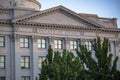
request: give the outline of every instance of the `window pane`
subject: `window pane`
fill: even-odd
[[[60,45],[58,45],[58,49],[61,49],[63,47]]]
[[[25,63],[25,68],[29,68],[29,64],[27,63]]]
[[[40,43],[41,43],[41,39],[37,39],[37,42]]]
[[[30,80],[28,76],[26,79],[26,80]]]
[[[73,41],[70,41],[70,45],[73,45]]]
[[[2,42],[0,42],[0,46],[4,46],[4,43]]]
[[[41,44],[38,44],[38,48],[41,48]]]
[[[56,50],[58,48],[56,44],[55,46]]]
[[[25,62],[29,62],[29,57],[25,57]]]
[[[42,48],[45,48],[45,44],[42,44]]]
[[[23,38],[20,38],[20,42],[24,42]]]
[[[77,43],[78,42],[74,41],[74,45],[77,45]]]
[[[0,37],[0,42],[3,42],[4,41],[4,37]]]
[[[28,47],[28,42],[27,44],[26,42],[24,47]]]
[[[0,77],[0,80],[5,80],[5,77]]]
[[[28,43],[28,38],[24,38],[26,43],[27,41]]]
[[[77,46],[74,46],[74,49],[77,49]]]
[[[57,44],[57,40],[54,40],[54,44]]]
[[[58,44],[62,44],[62,41],[60,40],[58,40]]]
[[[70,46],[70,49],[73,49],[73,46]]]
[[[0,62],[4,62],[4,57],[0,57]]]
[[[45,43],[45,39],[42,39],[42,43]]]
[[[24,47],[24,44],[22,43],[20,43],[20,47]]]
[[[4,68],[4,63],[0,63],[0,68]]]
[[[24,68],[24,63],[21,63],[21,67]]]
[[[25,80],[24,77],[21,77],[21,80]]]
[[[21,57],[21,62],[24,62],[24,57]]]

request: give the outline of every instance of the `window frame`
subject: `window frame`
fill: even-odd
[[[46,57],[44,56],[39,56],[38,59],[38,68],[41,69],[42,62],[44,61]],[[41,57],[41,62],[40,60]]]
[[[63,49],[63,40],[61,39],[54,39],[54,49]],[[56,40],[57,43],[55,43]],[[61,47],[60,48],[60,46],[61,46]]]
[[[30,80],[30,76],[22,76],[20,77],[25,79],[24,80],[26,80],[27,77],[29,80]]]
[[[5,56],[1,55],[0,56],[0,69],[4,69],[5,69]],[[1,62],[1,57],[4,57],[4,61],[2,62]],[[4,67],[3,65],[3,68],[1,66],[2,63],[3,63]]]
[[[0,45],[0,47],[5,47],[5,36],[0,36],[0,38],[3,38],[3,41],[0,41],[0,44],[3,44],[3,46]]]
[[[37,45],[39,45],[37,46],[39,49],[46,49],[46,39],[45,38],[39,38],[37,39]],[[43,40],[45,41],[45,43],[43,43]],[[44,48],[43,45],[45,46]],[[40,40],[40,42],[38,40]],[[39,47],[40,46],[40,47]]]
[[[6,80],[6,77],[4,76],[0,76],[0,80],[4,80],[1,78],[5,78],[3,79]]]
[[[29,48],[29,38],[27,37],[21,37],[20,39],[20,48]],[[21,41],[22,38],[24,40]],[[27,43],[27,47],[26,45]],[[27,40],[27,41],[26,42],[26,40]],[[21,45],[22,45],[22,46],[21,47]]]
[[[70,49],[73,50],[77,49],[78,47],[78,42],[75,40],[70,40]],[[72,41],[72,45],[71,43]],[[76,45],[75,46],[75,44],[76,44]],[[72,47],[72,48],[71,49],[71,47]],[[75,49],[75,47],[76,47],[76,48]]]
[[[22,69],[30,69],[30,56],[21,56],[20,60],[21,68]],[[25,58],[28,58],[28,62],[27,62]],[[26,67],[26,64],[28,64],[28,67]],[[22,66],[22,62],[24,65],[25,66]],[[23,57],[23,62],[21,60]]]
[[[92,49],[93,51],[93,45],[92,47],[93,43],[91,39],[90,41],[85,41],[85,43],[87,50],[91,51]],[[87,46],[86,44],[87,42]]]

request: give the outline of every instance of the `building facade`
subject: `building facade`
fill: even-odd
[[[36,76],[40,73],[41,63],[44,60],[47,53],[48,46],[51,45],[54,50],[63,51],[61,50],[66,49],[72,51],[75,55],[75,50],[78,46],[78,44],[86,44],[88,49],[91,50],[93,49],[91,47],[93,39],[97,37],[98,35],[102,39],[105,37],[109,39],[110,43],[109,50],[109,52],[113,53],[113,57],[118,56],[120,56],[120,29],[117,28],[117,19],[115,18],[106,18],[100,17],[95,14],[87,14],[81,13],[79,14],[66,8],[62,6],[59,6],[48,9],[43,11],[39,10],[41,6],[41,5],[38,1],[34,0],[2,0],[4,1],[0,1],[0,13],[0,80],[35,80]],[[120,60],[119,58],[117,68],[120,69]]]

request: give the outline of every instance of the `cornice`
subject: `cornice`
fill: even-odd
[[[0,19],[0,24],[6,24],[10,25],[11,24],[10,20],[4,20]]]
[[[9,10],[5,8],[0,8],[0,14],[8,14],[9,12]]]
[[[79,26],[71,25],[67,25],[55,24],[41,23],[37,23],[33,22],[35,23],[29,22],[11,22],[8,20],[0,20],[0,24],[4,24],[5,26],[5,24],[10,25],[10,24],[15,25],[20,25],[28,27],[28,26],[31,27],[29,26],[34,27],[32,26],[37,27],[49,28],[53,28],[54,30],[54,28],[65,29],[69,29],[74,30],[72,29],[77,30],[82,30],[91,31],[104,32],[109,32],[116,33],[120,33],[120,29],[116,28],[96,28],[84,26]]]
[[[120,29],[116,28],[96,28],[84,26],[78,26],[72,25],[68,25],[54,24],[41,23],[37,23],[25,22],[15,22],[11,24],[16,25],[22,25],[28,27],[28,26],[31,27],[29,26],[34,27],[32,26],[37,27],[38,27],[42,28],[40,27],[45,28],[51,28],[56,29],[54,28],[61,29],[65,29],[78,30],[92,31],[101,32],[107,32],[116,33],[120,33]]]
[[[15,19],[11,22],[21,22],[29,20],[42,16],[45,16],[43,15],[54,13],[52,12],[62,11],[69,15],[74,16],[72,17],[79,19],[77,20],[82,21],[94,27],[100,28],[98,27],[105,27],[97,23],[92,21],[92,20],[86,18],[78,14],[73,11],[66,8],[60,5],[60,6],[55,7],[42,11],[39,12],[35,14],[24,17],[16,19]]]

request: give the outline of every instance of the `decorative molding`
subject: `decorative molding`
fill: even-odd
[[[116,28],[96,28],[84,26],[78,26],[72,25],[68,25],[54,24],[41,23],[37,23],[23,22],[16,22],[12,24],[17,25],[23,25],[27,27],[30,26],[28,27],[33,26],[31,27],[35,26],[33,27],[47,28],[60,29],[61,28],[62,29],[66,29],[77,30],[81,30],[94,31],[99,32],[97,31],[102,32],[109,32],[116,33],[114,32],[119,33],[120,31],[120,29]]]
[[[0,7],[0,14],[9,14],[9,10],[5,9],[1,9]]]
[[[37,28],[33,28],[33,32],[36,33],[37,33]]]
[[[39,17],[45,15],[50,14],[54,12],[60,12],[61,11],[67,14],[68,15],[72,16],[78,20],[84,22],[89,25],[93,26],[94,27],[100,28],[101,27],[105,27],[97,23],[92,21],[92,20],[86,18],[78,14],[77,13],[70,10],[62,6],[56,6],[58,7],[54,7],[43,11],[41,11],[35,14],[24,17],[16,19],[15,19],[11,22],[26,22],[27,20],[31,20],[31,19]]]

